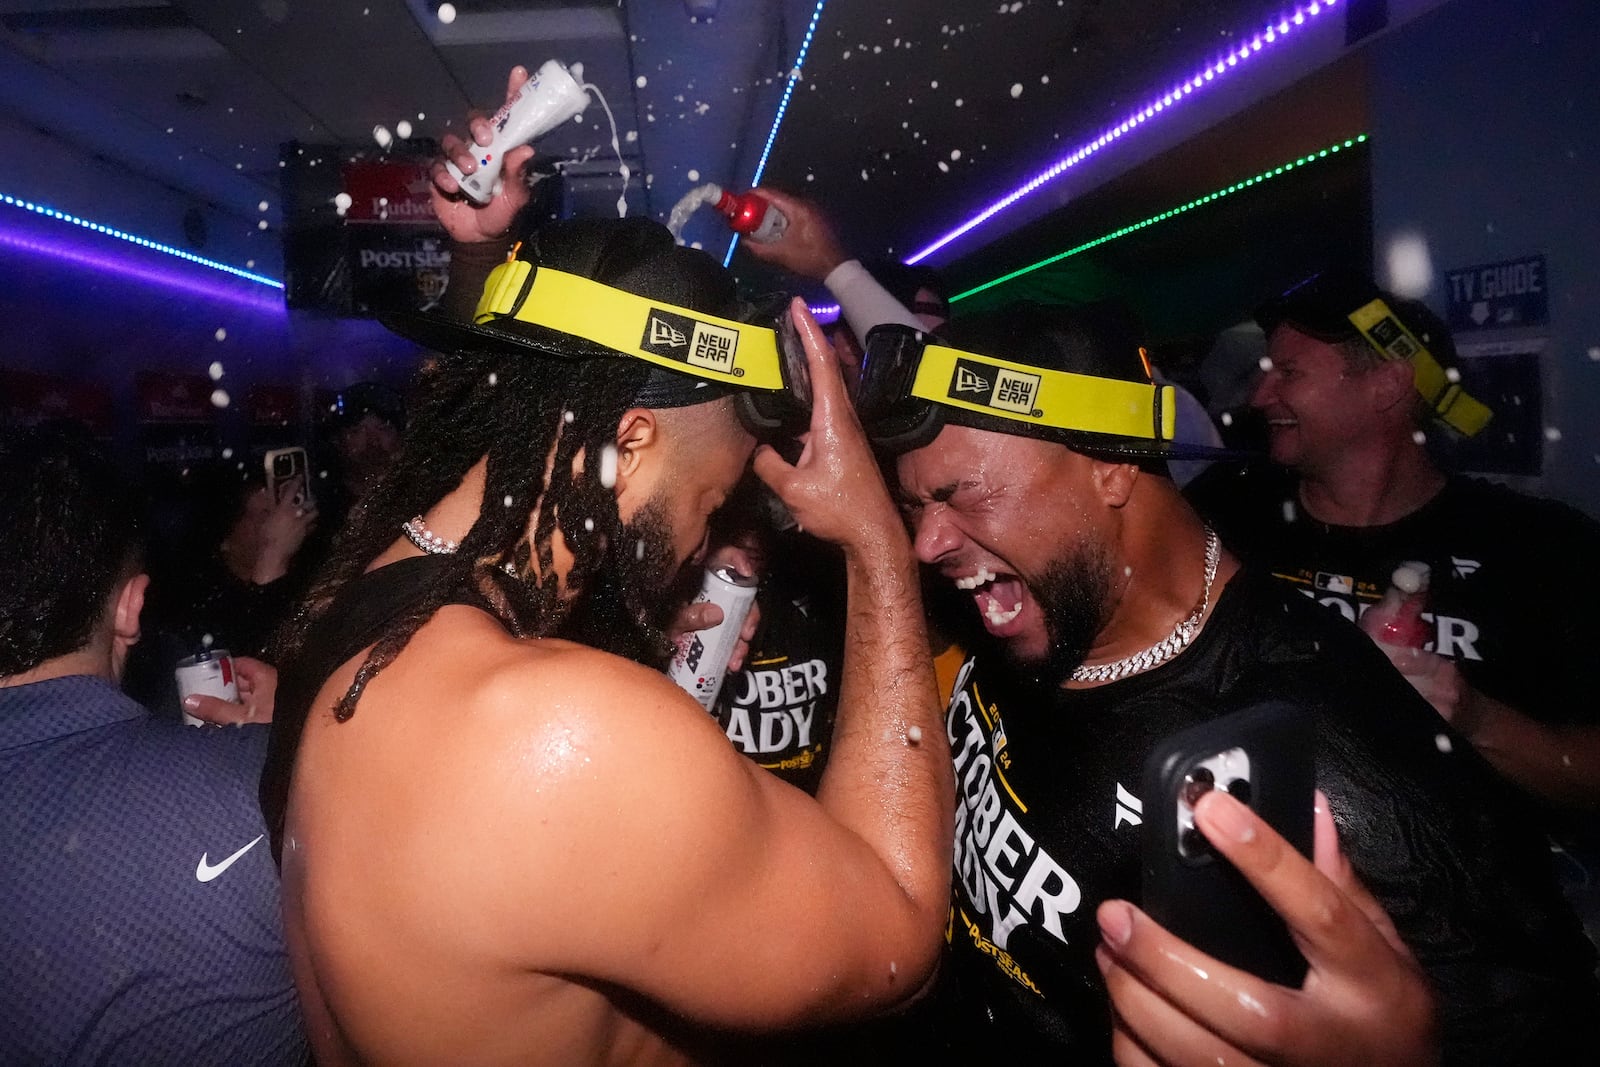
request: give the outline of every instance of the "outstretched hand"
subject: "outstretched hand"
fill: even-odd
[[[850,550],[887,536],[904,538],[905,532],[848,395],[837,357],[801,299],[793,300],[790,311],[806,351],[812,398],[810,426],[799,459],[791,466],[769,444],[758,447],[753,462],[754,472],[778,495],[804,531]]]
[[[517,215],[529,201],[530,193],[524,177],[525,168],[535,154],[532,145],[520,146],[506,153],[498,187],[489,203],[480,205],[466,197],[444,163],[450,160],[465,176],[475,173],[480,165],[472,145],[486,146],[493,140],[494,129],[484,113],[473,111],[469,117],[468,128],[473,141],[471,145],[453,133],[445,134],[441,142],[441,155],[431,166],[431,200],[436,216],[451,237],[459,243],[478,243],[503,237],[510,231]],[[508,102],[531,77],[526,68],[519,65],[511,69],[505,97]]]
[[[1437,1063],[1434,1004],[1426,978],[1379,904],[1359,881],[1340,852],[1325,796],[1317,795],[1315,864],[1308,862],[1246,806],[1220,791],[1211,791],[1195,806],[1195,822],[1218,851],[1237,867],[1285,921],[1310,969],[1300,990],[1278,986],[1221,963],[1179,939],[1126,901],[1106,901],[1097,912],[1103,940],[1095,955],[1107,982],[1115,1012],[1113,1055],[1122,1067],[1267,1064],[1319,1067],[1357,1063],[1370,1067]]]
[[[849,258],[823,212],[813,202],[767,187],[759,187],[755,192],[775,205],[788,218],[788,227],[778,240],[768,242],[748,241],[743,245],[751,255],[779,266],[800,277],[820,281],[824,279],[838,266]]]

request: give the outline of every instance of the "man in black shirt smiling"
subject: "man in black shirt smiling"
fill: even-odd
[[[1426,1012],[1368,982],[1361,997],[1338,1003],[1334,988],[1363,988],[1358,974],[1392,973],[1395,959],[1377,959],[1341,976],[1315,961],[1303,991],[1291,994],[1203,961],[1185,977],[1155,973],[1139,946],[1153,935],[1150,920],[1115,897],[1138,899],[1142,766],[1154,743],[1172,732],[1272,697],[1303,707],[1317,727],[1316,767],[1352,866],[1382,903],[1437,994],[1440,1038],[1447,1062],[1543,1062],[1572,1047],[1594,1008],[1593,954],[1561,900],[1522,803],[1356,631],[1240,568],[1164,475],[1173,430],[1168,394],[1152,384],[1134,333],[1102,308],[1071,311],[1022,305],[947,325],[939,342],[896,326],[869,335],[858,406],[872,437],[895,452],[901,499],[919,559],[971,596],[983,627],[946,715],[959,792],[949,979],[968,1012],[952,1020],[977,1050],[1026,1049],[1104,1058],[1109,1046],[1106,979],[1125,993],[1134,977],[1165,995],[1168,1011],[1131,1012],[1121,997],[1117,1055],[1135,1063],[1206,1049],[1205,1063],[1247,1055],[1298,1062],[1417,1062],[1429,1040]],[[1207,971],[1261,1011],[1262,1030],[1245,1034],[1202,1003]],[[1319,1061],[1285,1018],[1314,1019],[1334,1058]]]

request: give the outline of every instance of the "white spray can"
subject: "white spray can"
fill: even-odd
[[[723,611],[723,622],[703,630],[686,632],[680,639],[668,668],[668,676],[707,710],[712,710],[727,672],[727,666],[757,593],[758,579],[744,575],[729,567],[706,570],[700,591],[692,602],[716,604]]]
[[[506,153],[545,134],[584,111],[590,98],[581,86],[582,64],[573,64],[570,72],[556,60],[549,60],[489,119],[495,131],[489,146],[469,145],[477,155],[478,169],[470,175],[463,175],[453,162],[446,161],[447,168],[469,198],[480,204],[488,203],[494,196]]]

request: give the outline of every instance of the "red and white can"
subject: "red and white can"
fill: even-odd
[[[757,592],[758,579],[741,574],[729,566],[706,570],[701,589],[692,603],[710,602],[717,605],[723,611],[723,622],[707,629],[687,632],[681,636],[668,669],[668,676],[707,710],[712,710],[727,672],[727,667]]]
[[[223,649],[210,649],[180,660],[176,667],[175,676],[181,700],[193,694],[207,695],[233,702],[239,702],[235,667],[230,653]],[[183,711],[185,725],[198,726],[206,725],[204,721]]]

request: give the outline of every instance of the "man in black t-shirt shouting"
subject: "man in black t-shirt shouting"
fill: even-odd
[[[1188,488],[1190,498],[1242,560],[1353,621],[1380,599],[1397,565],[1413,559],[1429,564],[1432,639],[1423,654],[1396,649],[1392,656],[1409,681],[1503,774],[1553,806],[1590,810],[1600,803],[1600,706],[1593,698],[1592,650],[1600,645],[1600,525],[1570,508],[1439,469],[1427,448],[1428,437],[1476,433],[1491,413],[1461,389],[1454,344],[1444,323],[1419,302],[1398,299],[1364,278],[1330,272],[1308,280],[1261,307],[1256,317],[1267,334],[1269,361],[1250,403],[1267,418],[1272,464],[1215,468]]]
[[[1304,990],[1287,995],[1193,953],[1164,957],[1181,975],[1152,974],[1152,956],[1129,952],[1154,926],[1141,912],[1111,898],[1138,898],[1142,825],[1154,798],[1140,796],[1142,766],[1153,745],[1173,732],[1264,700],[1289,701],[1315,720],[1317,783],[1327,796],[1350,863],[1385,908],[1437,994],[1440,1041],[1447,1062],[1549,1062],[1581,1039],[1596,1007],[1592,952],[1557,892],[1546,853],[1520,798],[1442,722],[1363,635],[1238,564],[1165,476],[1173,429],[1169,391],[1153,384],[1134,330],[1108,310],[1020,306],[947,324],[937,342],[902,326],[870,332],[857,405],[878,445],[896,452],[900,500],[921,561],[970,596],[982,629],[958,678],[945,725],[959,783],[948,991],[960,1008],[947,1016],[978,1057],[1025,1051],[1103,1059],[1110,1047],[1106,984],[1118,991],[1117,1056],[1141,1063],[1204,1052],[1204,1061],[1333,1062],[1421,1062],[1426,1020],[1406,1029],[1415,1004],[1384,996],[1377,981],[1346,983],[1360,993],[1339,1003],[1340,978],[1314,961]],[[1166,1007],[1128,993],[1138,979],[1161,990]],[[1319,1058],[1299,1024],[1309,1018],[1332,1058]],[[1370,979],[1379,969],[1363,962],[1349,972]]]

